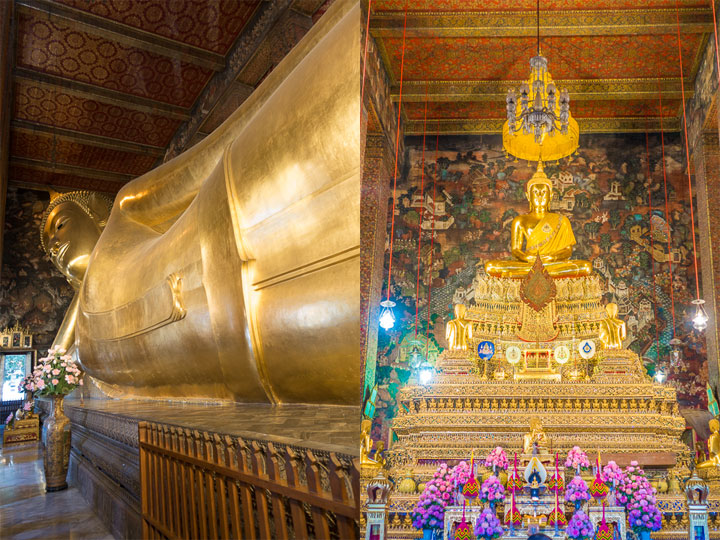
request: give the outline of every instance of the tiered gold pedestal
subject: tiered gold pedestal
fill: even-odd
[[[39,440],[39,417],[33,414],[24,420],[15,420],[13,427],[6,427],[3,433],[3,446],[10,444],[30,442]]]

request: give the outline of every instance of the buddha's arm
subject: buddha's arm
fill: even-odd
[[[511,224],[511,254],[517,259],[524,262],[534,262],[534,256],[528,254],[523,250],[524,232],[524,228],[522,223],[520,217],[516,217]]]
[[[54,347],[61,347],[67,350],[75,343],[75,331],[79,310],[79,301],[80,295],[79,291],[76,291],[74,296],[57,333],[52,345]]]

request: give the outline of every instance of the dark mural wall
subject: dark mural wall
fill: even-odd
[[[40,245],[39,226],[42,215],[49,202],[48,192],[9,187],[7,195],[6,220],[4,234],[3,265],[0,284],[0,329],[19,322],[34,334],[35,347],[44,353],[51,344],[73,296],[73,291],[63,275],[55,268],[45,254]]]
[[[647,172],[646,134],[630,135],[582,135],[577,156],[544,166],[554,185],[553,211],[569,216],[577,242],[572,257],[590,260],[604,282],[605,300],[618,303],[629,334],[628,347],[642,356],[649,372],[654,373],[658,355],[663,363],[669,360],[669,341],[673,336],[670,260],[677,336],[685,342],[683,362],[669,375],[683,405],[700,407],[707,378],[705,340],[691,329],[691,301],[696,296],[687,179],[681,168],[683,152],[678,134],[665,135],[665,176],[667,180],[669,220],[665,210],[663,162],[660,134],[649,135],[650,183]],[[391,296],[398,304],[396,311],[398,321],[390,333],[380,329],[377,378],[379,393],[377,430],[384,419],[395,416],[397,391],[409,378],[406,351],[415,339],[416,297],[418,258],[418,229],[421,225],[419,301],[417,305],[420,343],[425,341],[430,280],[430,350],[445,348],[444,330],[455,302],[473,303],[473,280],[480,265],[490,259],[509,259],[510,221],[529,208],[524,196],[524,184],[534,172],[535,165],[505,157],[500,136],[457,136],[440,138],[439,153],[435,154],[435,138],[426,144],[424,173],[422,178],[422,138],[407,138],[407,169],[398,181],[394,231],[394,251]],[[433,181],[436,161],[438,166],[434,214],[436,235],[431,255],[431,234],[433,215]],[[652,193],[652,219],[648,207],[648,188]],[[384,260],[387,274],[389,243]],[[421,179],[425,182],[424,195],[420,194]],[[432,256],[432,278],[428,273]]]

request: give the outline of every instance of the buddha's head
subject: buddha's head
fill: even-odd
[[[711,430],[711,432],[716,433],[720,430],[720,422],[716,419],[711,419],[709,422],[709,426]]]
[[[526,197],[530,205],[531,212],[536,210],[546,211],[552,198],[553,192],[553,188],[551,180],[546,175],[543,169],[542,162],[538,162],[538,168],[526,185],[525,191]]]
[[[537,417],[532,417],[530,420],[530,428],[532,432],[542,431],[542,425],[541,420]]]
[[[72,286],[77,287],[81,284],[86,272],[90,256],[98,239],[107,222],[112,206],[112,199],[105,195],[87,191],[76,191],[57,195],[51,199],[50,203],[43,216],[40,228],[42,247],[53,263],[66,277]]]
[[[606,303],[605,309],[607,314],[609,318],[616,318],[616,317],[618,313],[618,308],[617,304],[611,302],[607,304]]]
[[[454,306],[454,310],[455,318],[458,319],[464,319],[464,318],[466,311],[466,306],[463,304],[457,304]]]

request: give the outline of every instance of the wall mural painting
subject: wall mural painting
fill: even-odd
[[[50,346],[73,296],[73,291],[62,274],[55,268],[46,256],[40,245],[39,226],[42,215],[49,202],[48,192],[12,187],[8,187],[4,239],[4,248],[0,286],[0,329],[17,322],[30,329],[34,336],[34,346],[44,353]]]
[[[705,340],[691,329],[691,301],[694,297],[695,283],[687,179],[681,168],[682,148],[678,134],[665,135],[665,170],[667,177],[670,232],[668,236],[663,185],[662,152],[659,133],[649,137],[653,213],[649,218],[646,146],[645,134],[631,135],[582,135],[577,156],[544,166],[554,185],[553,210],[570,218],[577,242],[572,257],[589,260],[604,282],[605,300],[616,302],[629,330],[626,345],[642,357],[650,374],[654,373],[657,359],[667,363],[673,335],[670,266],[671,262],[677,336],[685,342],[682,362],[669,376],[683,406],[701,407],[707,376]],[[397,391],[410,377],[407,357],[416,343],[433,363],[445,346],[445,324],[451,317],[454,302],[473,303],[473,281],[477,271],[490,259],[509,258],[510,223],[515,216],[528,210],[523,191],[535,165],[505,157],[500,136],[442,136],[436,160],[434,139],[425,152],[425,193],[419,192],[422,157],[421,138],[407,138],[407,170],[398,180],[391,298],[399,305],[394,309],[398,321],[391,332],[379,331],[377,379],[379,389],[374,437],[386,437],[387,420],[395,416]],[[417,338],[415,332],[418,225],[422,229]],[[439,167],[433,206],[432,181],[436,161]],[[430,278],[430,333],[427,341],[428,284]],[[433,217],[436,234],[431,254],[431,233]],[[389,242],[386,246],[385,268],[387,273]],[[427,272],[432,259],[432,278]]]

